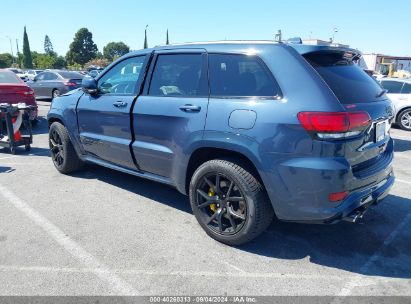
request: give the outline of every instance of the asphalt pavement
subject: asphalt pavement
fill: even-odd
[[[360,223],[355,224],[344,222],[334,225],[315,225],[275,222],[259,237],[251,243],[238,247],[231,247],[218,243],[206,235],[197,223],[190,209],[188,199],[170,187],[96,166],[88,166],[84,171],[70,175],[59,174],[53,166],[48,150],[46,115],[50,102],[39,102],[41,119],[35,130],[34,145],[29,153],[20,148],[17,155],[9,155],[5,149],[0,149],[0,295],[255,295],[411,295],[411,133],[392,128],[391,134],[395,141],[395,156],[394,167],[397,180],[390,194],[383,203],[371,209]]]

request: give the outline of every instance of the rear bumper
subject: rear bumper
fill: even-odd
[[[362,212],[372,205],[378,203],[387,195],[395,180],[392,167],[393,155],[392,143],[389,144],[386,157],[382,157],[378,163],[367,168],[368,174],[359,174],[353,170],[352,166],[342,157],[304,157],[281,160],[272,166],[272,170],[264,172],[269,174],[262,175],[264,184],[278,219],[286,221],[320,223],[333,223],[351,216],[358,211]],[[328,196],[332,193],[336,193],[347,190],[348,195],[342,202],[330,202]]]
[[[342,220],[346,220],[351,222],[355,222],[358,217],[362,217],[365,212],[373,205],[375,205],[382,201],[388,194],[394,183],[395,179],[393,172],[391,172],[384,180],[373,186],[359,191],[354,193],[344,201],[344,203],[339,206],[336,214],[332,217],[321,222],[326,223],[330,224],[338,222]]]

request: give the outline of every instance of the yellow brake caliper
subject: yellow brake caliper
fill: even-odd
[[[210,187],[208,192],[208,196],[210,197],[215,196],[215,190],[214,192],[213,188]],[[210,204],[210,206],[209,206],[211,210],[211,211],[216,212],[218,208],[216,204],[212,203],[214,204]]]

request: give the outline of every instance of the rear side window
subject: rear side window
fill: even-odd
[[[0,72],[0,83],[21,83],[21,82],[14,73],[10,72]]]
[[[58,76],[56,74],[52,73],[44,73],[43,80],[57,80],[58,78]]]
[[[402,82],[394,81],[390,81],[386,80],[388,81],[382,81],[381,84],[383,88],[387,90],[387,93],[396,94],[402,93],[401,92],[401,91],[403,84]]]
[[[304,55],[305,59],[313,66],[334,93],[341,103],[346,104],[379,101],[387,98],[380,92],[383,92],[381,86],[361,68],[352,62],[352,60],[343,52],[317,52]]]
[[[279,89],[273,77],[259,58],[254,56],[227,54],[209,54],[210,86],[210,94],[214,97],[243,97],[252,96],[273,97],[279,95]]]
[[[188,97],[193,96],[207,96],[207,86],[206,75],[204,67],[204,58],[202,54],[164,54],[158,56],[153,72],[148,95],[157,96],[184,96]]]

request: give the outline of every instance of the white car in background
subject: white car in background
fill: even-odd
[[[29,80],[33,80],[35,76],[44,71],[42,70],[27,70],[25,74],[28,78]]]
[[[401,128],[408,131],[411,131],[411,79],[393,78],[384,78],[379,80],[382,87],[387,91],[387,95],[392,101],[394,105],[395,109],[395,121],[398,125]]]
[[[21,69],[13,68],[8,68],[8,70],[14,72],[19,78],[25,82],[27,82],[29,80],[26,74]]]

